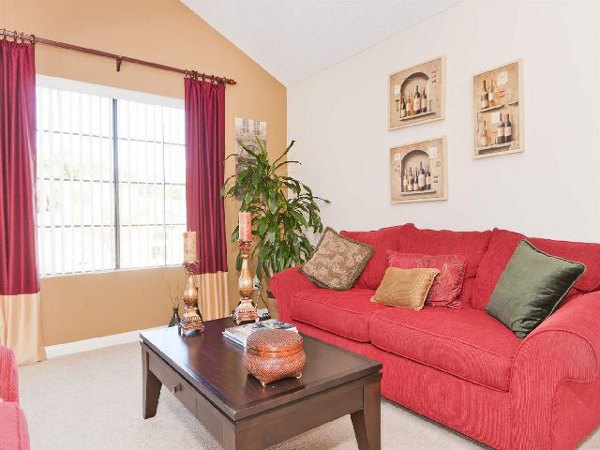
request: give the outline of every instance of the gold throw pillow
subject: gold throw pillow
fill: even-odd
[[[382,281],[371,301],[389,306],[396,306],[405,307],[414,310],[419,310],[423,308],[426,298],[435,278],[440,272],[438,269],[428,268],[423,268],[403,269],[391,267],[386,270]]]

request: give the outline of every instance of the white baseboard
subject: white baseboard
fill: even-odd
[[[106,336],[88,339],[61,344],[54,345],[46,347],[46,352],[47,358],[52,358],[65,355],[99,349],[122,344],[137,342],[139,341],[139,334],[142,332],[157,329],[164,328],[164,326],[142,330],[138,330],[129,332]]]

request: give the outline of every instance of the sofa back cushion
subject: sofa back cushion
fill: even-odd
[[[526,239],[537,248],[546,253],[566,259],[583,263],[586,267],[584,274],[578,279],[565,298],[569,298],[578,293],[586,293],[600,289],[600,244],[569,242],[538,238],[529,238],[519,233],[494,228],[488,250],[482,260],[478,270],[471,303],[473,307],[481,309],[485,308],[502,274],[519,243],[522,239]]]
[[[466,257],[467,263],[465,275],[465,279],[471,278],[475,276],[482,259],[488,247],[492,234],[491,230],[481,232],[477,231],[460,231],[438,230],[419,229],[413,226],[404,233],[404,238],[398,244],[398,250],[404,253],[417,253],[433,255],[456,254],[460,254]]]
[[[403,240],[408,231],[415,229],[414,224],[408,222],[407,224],[370,231],[341,231],[341,235],[369,245],[373,248],[372,256],[357,280],[354,286],[358,288],[376,290],[381,282],[388,266],[387,255],[387,250],[398,250],[398,243]]]
[[[404,233],[404,238],[398,245],[398,250],[407,253],[420,253],[433,255],[454,254],[460,254],[465,256],[467,261],[462,291],[458,301],[464,304],[470,304],[473,281],[483,257],[487,250],[492,234],[492,230],[482,231],[457,231],[420,229],[413,227]]]

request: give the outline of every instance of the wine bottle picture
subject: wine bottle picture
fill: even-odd
[[[430,140],[401,145],[390,149],[390,172],[392,176],[391,181],[391,198],[393,203],[405,203],[447,200],[447,187],[446,178],[447,174],[446,161],[446,137],[441,137]],[[422,88],[419,93],[423,96]],[[415,92],[411,91],[411,98]]]
[[[406,117],[407,113],[406,108],[406,104],[404,100],[404,98],[401,94],[401,102],[400,117],[402,118]]]
[[[504,142],[507,143],[512,141],[512,124],[510,121],[510,115],[508,112],[506,115],[506,120],[504,128]]]
[[[473,157],[476,159],[523,152],[523,141],[524,133],[522,121],[523,113],[523,102],[521,84],[521,73],[522,65],[521,61],[516,61],[472,75],[472,133]]]
[[[414,111],[414,114],[419,114],[421,111],[421,96],[419,92],[419,87],[417,84],[416,89],[414,96],[414,103],[413,107]]]
[[[440,57],[393,73],[389,76],[388,119],[389,129],[393,130],[439,120],[444,118],[445,102],[444,57]],[[478,95],[478,90],[474,93]]]
[[[488,92],[487,89],[486,80],[483,80],[483,88],[481,94],[480,108],[483,110],[483,109],[487,109],[489,106]]]
[[[418,179],[418,169],[415,165],[414,170],[413,187],[413,191],[417,191],[419,190]]]
[[[426,188],[426,175],[424,170],[422,160],[420,163],[420,167],[418,175],[418,187],[420,191],[425,190]]]
[[[504,137],[505,126],[502,117],[502,113],[500,113],[499,118],[499,122],[497,128],[497,144],[502,144],[505,142]]]
[[[482,147],[486,147],[489,145],[487,137],[487,123],[484,119],[480,135],[480,146]]]

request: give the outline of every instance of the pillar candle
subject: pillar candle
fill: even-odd
[[[197,262],[196,243],[196,232],[190,232],[183,232],[184,246],[184,262]]]
[[[239,239],[242,241],[252,241],[251,220],[251,212],[239,212]]]

